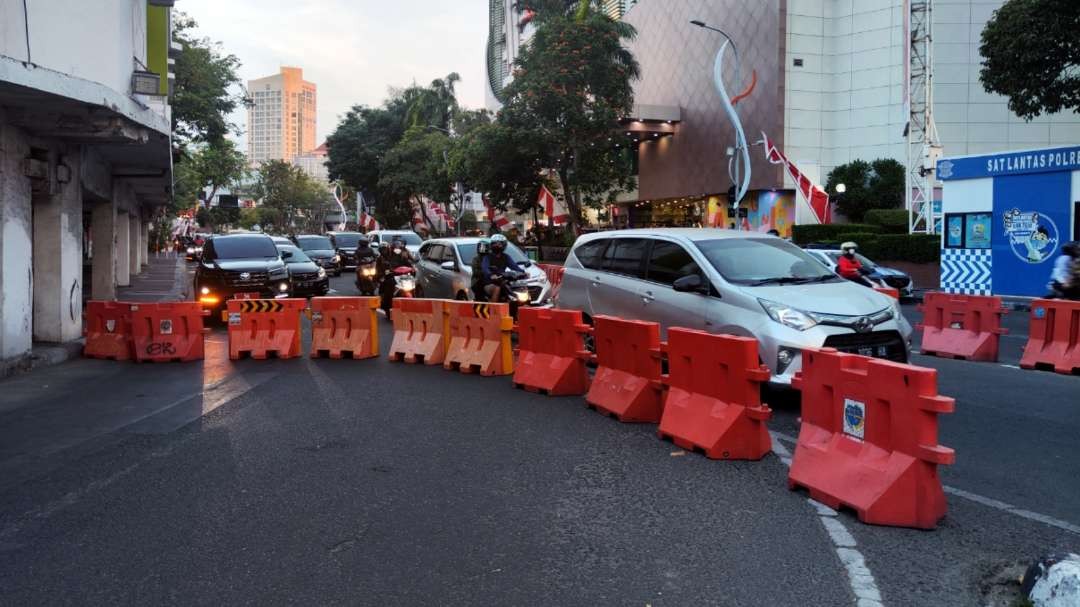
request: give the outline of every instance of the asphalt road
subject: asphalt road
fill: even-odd
[[[587,410],[579,397],[550,398],[512,389],[508,378],[482,378],[377,359],[362,361],[307,360],[227,361],[223,331],[211,334],[205,363],[147,366],[84,359],[0,383],[0,604],[683,605],[855,605],[856,598],[837,538],[803,494],[786,489],[786,466],[774,455],[753,463],[711,461],[656,439],[654,426],[622,424]],[[950,512],[936,531],[863,526],[848,512],[833,518],[861,553],[884,605],[980,605],[986,578],[1014,563],[1056,549],[1080,551],[1080,378],[917,355],[915,363],[939,369],[940,392],[957,398],[957,413],[941,420],[941,443],[957,449],[957,463],[940,471],[950,494]],[[782,436],[797,436],[798,394],[769,394],[775,413],[771,428]],[[347,276],[332,281],[340,294],[353,293]]]

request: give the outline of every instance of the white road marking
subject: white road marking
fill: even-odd
[[[1020,370],[1021,369],[1020,367],[1016,365],[1006,364],[1001,364],[1000,366],[1002,367]]]
[[[1080,526],[1057,518],[1020,508],[1011,504],[992,498],[970,492],[951,486],[943,485],[944,492],[979,504],[1027,519],[1041,523],[1080,535]],[[775,431],[771,431],[772,438],[792,443],[797,443],[797,438]],[[787,454],[787,449],[781,446],[783,452]],[[779,456],[781,451],[774,448]],[[781,455],[782,462],[785,456]]]
[[[838,558],[844,566],[849,579],[849,585],[857,600],[857,607],[883,607],[881,596],[872,573],[866,565],[864,556],[857,550],[857,544],[854,538],[837,516],[837,512],[826,506],[808,498],[808,503],[816,510],[819,520],[825,529],[833,544]],[[771,432],[773,439],[773,451],[787,467],[791,466],[791,452],[780,440],[795,442],[788,437],[777,432]]]

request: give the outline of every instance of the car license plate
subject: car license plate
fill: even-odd
[[[864,356],[879,358],[888,358],[888,347],[883,345],[877,346],[860,346],[854,349],[854,353]]]
[[[256,299],[260,299],[260,292],[240,292],[235,294],[234,295],[234,299],[247,300]]]

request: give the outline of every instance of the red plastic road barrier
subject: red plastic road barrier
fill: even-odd
[[[771,439],[765,423],[771,416],[771,408],[760,403],[760,384],[770,379],[769,369],[758,363],[758,348],[756,339],[677,328],[668,330],[668,347],[669,375],[665,382],[668,388],[658,431],[662,438],[671,438],[675,444],[687,449],[700,449],[711,459],[736,459],[759,460],[771,450]]]
[[[863,523],[931,529],[946,513],[946,502],[936,466],[954,463],[955,451],[938,444],[938,414],[954,412],[954,399],[937,395],[936,370],[823,349],[803,351],[802,368],[791,384],[802,392],[802,423],[788,478],[789,488],[806,487],[812,498],[834,509],[844,506],[854,509]]]
[[[524,307],[519,309],[517,330],[519,355],[512,382],[515,387],[541,392],[553,396],[585,394],[589,385],[586,364],[589,354],[585,349],[584,336],[589,330],[588,326],[583,324],[581,311],[575,310],[564,310]]]
[[[659,423],[662,414],[661,351],[659,324],[650,322],[620,319],[606,316],[596,316],[594,320],[593,339],[595,345],[597,368],[585,401],[599,411],[613,415],[623,422],[638,422]]]
[[[310,351],[310,358],[325,356],[339,360],[345,356],[355,359],[369,358],[379,356],[377,312],[380,297],[313,297],[310,301],[312,336]]]
[[[448,314],[449,339],[444,366],[448,370],[458,370],[463,373],[476,372],[483,376],[510,375],[515,371],[511,344],[511,334],[513,330],[513,321],[509,313],[509,304],[503,303],[488,304],[454,301],[445,301]]]
[[[900,300],[900,292],[898,289],[891,287],[873,287],[874,290],[894,298],[894,299]]]
[[[551,264],[543,264],[537,263],[536,265],[545,272],[546,275],[551,286],[551,296],[554,297],[557,293],[561,284],[565,268],[564,266]]]
[[[192,301],[164,303],[140,303],[131,305],[132,328],[135,359],[139,362],[148,361],[158,362],[203,360],[204,356],[204,317],[209,313],[203,311],[200,303]]]
[[[999,349],[999,336],[1008,332],[1001,326],[1002,316],[1009,311],[1002,307],[1001,298],[997,296],[960,295],[937,292],[926,293],[923,303],[917,307],[923,314],[923,322],[916,326],[923,330],[921,353],[930,355],[979,361],[997,362]]]
[[[445,359],[446,349],[449,339],[444,300],[404,298],[394,298],[393,303],[392,319],[394,334],[388,355],[391,360],[412,363],[420,362],[429,365],[442,364]]]
[[[1031,303],[1029,337],[1020,364],[1024,369],[1044,368],[1065,374],[1073,374],[1080,373],[1080,302],[1076,301],[1038,299]]]
[[[300,315],[306,306],[306,299],[281,299],[231,300],[227,301],[229,349],[230,359],[236,360],[247,354],[256,359],[266,359],[271,353],[278,358],[292,358],[300,355]]]
[[[133,358],[133,344],[131,332],[131,303],[107,301],[89,301],[86,306],[84,331],[86,339],[83,353],[85,357],[119,360],[128,360]]]

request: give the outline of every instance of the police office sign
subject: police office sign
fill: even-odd
[[[944,181],[970,179],[1033,173],[1080,170],[1080,146],[1071,147],[1013,152],[984,156],[955,157],[940,160],[937,165],[937,179]]]

